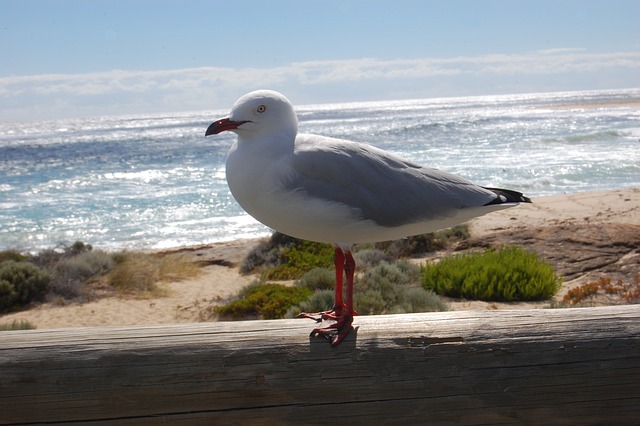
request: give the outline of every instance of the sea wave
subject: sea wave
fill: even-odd
[[[0,248],[38,249],[78,239],[106,248],[157,248],[206,243],[268,234],[269,230],[242,211],[229,192],[225,179],[225,157],[235,135],[224,133],[213,139],[203,137],[208,123],[227,112],[210,112],[106,117],[25,123],[0,123]],[[640,99],[640,89],[618,91],[557,93],[411,100],[307,106],[299,107],[300,131],[367,142],[416,162],[456,173],[482,185],[501,186],[525,191],[531,197],[582,191],[640,186],[640,110],[633,102]],[[591,105],[596,107],[576,109],[575,105]]]

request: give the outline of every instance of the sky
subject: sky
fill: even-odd
[[[505,0],[282,1],[114,0],[0,0],[0,122],[128,114],[144,114],[229,109],[237,98],[254,89],[267,88],[281,91],[296,104],[307,104],[584,90],[640,88],[640,0],[547,0],[527,1]]]

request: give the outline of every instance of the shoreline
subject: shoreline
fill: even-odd
[[[522,204],[515,208],[496,211],[487,215],[475,218],[467,222],[474,237],[489,232],[499,231],[516,224],[503,222],[507,220],[507,216],[512,217],[516,220],[528,221],[528,225],[547,226],[565,221],[578,223],[588,217],[595,223],[601,223],[604,212],[602,210],[607,202],[619,202],[618,198],[640,197],[640,186],[636,188],[612,189],[578,192],[567,194],[546,195],[532,198],[533,204]],[[156,253],[200,252],[207,250],[223,251],[223,247],[236,251],[246,244],[256,244],[268,236],[235,239],[192,245],[187,245],[163,248],[137,249],[123,249],[129,251],[138,251]],[[640,215],[637,210],[634,215],[628,219],[623,215],[616,217],[606,217],[603,221],[612,221],[616,223],[631,223],[640,224]],[[594,205],[590,200],[592,198],[599,198],[600,202]],[[557,210],[556,203],[563,203],[562,211]],[[518,212],[523,208],[528,209],[532,207],[533,211]],[[549,205],[554,205],[550,209]]]
[[[497,211],[471,220],[466,222],[473,237],[478,237],[512,228],[541,227],[558,225],[562,223],[624,223],[640,225],[640,187],[632,188],[578,192],[569,194],[549,195],[533,198],[531,204],[522,204],[514,208]],[[241,256],[248,246],[252,247],[267,236],[216,242],[205,244],[181,246],[159,249],[139,250],[157,253],[177,253],[184,252],[216,254],[220,257],[231,257],[226,259],[234,263],[243,260],[237,256]],[[610,204],[631,202],[628,208],[612,209]]]
[[[572,259],[571,255],[585,249],[593,257],[610,255],[612,260],[605,265],[613,276],[619,271],[631,276],[640,272],[640,188],[631,188],[558,195],[534,198],[532,204],[523,204],[515,208],[498,211],[472,220],[468,224],[474,244],[527,244],[543,257],[554,259],[554,266],[572,279],[564,282],[562,290],[555,298],[560,298],[569,290],[596,276],[599,270],[574,278],[572,269],[581,259]],[[187,252],[206,264],[200,277],[161,285],[167,292],[167,296],[145,299],[117,296],[108,296],[81,304],[75,303],[60,305],[49,303],[38,305],[28,310],[0,316],[0,324],[9,324],[15,321],[28,321],[40,329],[95,326],[126,326],[196,322],[202,320],[202,308],[234,296],[241,289],[255,280],[256,276],[244,276],[239,273],[239,264],[261,238],[252,238],[194,246],[188,246],[155,251],[161,253]],[[482,310],[544,308],[549,306],[549,301],[530,303],[499,303],[447,300],[453,310]],[[426,258],[418,258],[411,261],[424,262]],[[607,253],[607,244],[614,247]],[[612,249],[626,249],[627,252],[616,251]]]

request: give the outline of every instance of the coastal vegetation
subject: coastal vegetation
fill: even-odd
[[[331,245],[299,240],[276,232],[269,239],[255,247],[245,259],[241,267],[243,273],[259,273],[262,281],[251,284],[246,291],[241,292],[235,300],[214,310],[223,317],[251,316],[261,312],[267,299],[261,295],[267,292],[273,297],[283,297],[282,306],[288,306],[289,310],[281,311],[278,317],[293,317],[302,312],[317,312],[331,309],[334,302],[335,273],[332,269],[334,252]],[[438,311],[448,310],[447,304],[432,291],[422,287],[419,267],[403,259],[410,256],[441,250],[454,242],[469,237],[467,226],[460,226],[435,233],[421,235],[392,242],[359,245],[353,253],[360,271],[355,278],[354,306],[361,315]],[[278,293],[274,292],[273,284],[266,280],[296,280],[293,287],[278,288]],[[308,295],[297,302],[292,301],[301,295]],[[269,316],[274,312],[268,308]],[[296,289],[305,289],[301,293]]]
[[[317,312],[330,310],[334,305],[335,272],[323,266],[308,271],[291,286],[261,281],[254,282],[243,290],[236,299],[214,310],[223,317],[237,318],[258,316],[267,319],[288,317],[292,318],[303,312]],[[396,260],[391,262],[384,261],[374,266],[363,268],[363,272],[355,277],[354,305],[357,312],[361,315],[440,311],[448,310],[447,304],[433,292],[420,287],[420,268],[405,260]],[[367,251],[366,256],[373,257],[372,251]],[[374,256],[383,256],[380,250]]]
[[[557,293],[562,281],[552,266],[530,247],[525,249],[512,244],[480,246],[468,237],[466,226],[387,243],[357,245],[353,252],[359,270],[355,278],[355,309],[361,315],[449,310],[448,302],[455,300],[478,300],[494,302],[511,302],[548,300]],[[10,313],[30,308],[41,302],[49,302],[59,306],[69,303],[84,303],[106,296],[143,298],[160,297],[168,294],[161,282],[173,282],[199,275],[207,263],[185,251],[170,253],[150,253],[135,251],[105,252],[81,241],[32,254],[9,250],[0,252],[0,313]],[[256,277],[254,282],[235,296],[223,302],[219,297],[198,302],[199,320],[292,317],[302,312],[317,312],[332,309],[334,300],[335,274],[333,263],[333,248],[329,245],[308,242],[277,234],[256,246],[242,262],[241,270]],[[552,308],[640,302],[640,275],[633,276],[603,275],[572,288],[556,301],[549,303]],[[9,320],[1,329],[27,329],[32,326],[27,322]]]
[[[549,299],[559,290],[562,282],[556,275],[552,266],[539,258],[535,253],[528,252],[518,246],[504,246],[497,249],[492,249],[478,253],[465,253],[445,258],[437,263],[428,263],[422,267],[423,283],[424,287],[444,296],[474,300],[507,302],[522,301],[536,301]]]
[[[330,244],[310,242],[285,235],[275,231],[270,238],[256,245],[246,257],[239,270],[244,274],[255,273],[261,273],[262,278],[267,279],[286,280],[299,278],[311,269],[319,267],[332,268],[334,251]],[[469,237],[468,226],[460,225],[433,233],[423,234],[394,241],[358,245],[355,251],[360,252],[373,249],[377,250],[378,254],[384,254],[384,260],[403,258],[445,249],[456,241],[464,240]],[[369,261],[361,256],[359,267],[362,261]],[[375,259],[376,263],[382,259]]]
[[[354,279],[354,307],[360,315],[438,311],[448,310],[448,305],[441,296],[473,300],[510,302],[547,300],[559,290],[561,283],[552,266],[534,254],[516,246],[506,246],[481,252],[467,252],[428,262],[421,267],[407,260],[413,256],[449,249],[458,242],[469,237],[467,226],[459,226],[447,230],[385,243],[360,245],[355,248],[354,255],[359,272]],[[306,242],[275,233],[272,237],[252,250],[244,261],[242,269],[245,273],[259,272],[262,280],[251,285],[234,300],[215,309],[220,315],[237,317],[259,314],[262,308],[260,303],[273,303],[272,298],[282,297],[282,306],[290,306],[286,314],[281,309],[279,316],[293,317],[302,312],[319,312],[331,309],[334,302],[334,290],[333,251],[330,245]],[[295,280],[293,286],[278,288],[278,293],[274,292],[273,284],[265,280]],[[293,303],[293,293],[296,298],[308,293],[309,297]],[[297,293],[302,287],[307,293]],[[261,297],[268,292],[271,298]],[[269,310],[269,316],[275,311]]]
[[[112,253],[94,249],[91,245],[78,241],[70,245],[61,245],[55,248],[43,250],[36,254],[23,254],[13,250],[0,252],[0,313],[12,312],[23,309],[35,303],[47,301],[61,305],[71,301],[86,302],[93,299],[96,288],[112,289],[122,294],[136,297],[159,296],[163,294],[157,283],[162,282],[175,281],[196,276],[201,273],[201,269],[197,264],[181,254],[162,255],[149,253],[124,251]]]
[[[28,321],[23,320],[17,321],[15,320],[10,323],[0,324],[0,331],[9,331],[30,330],[37,328]]]
[[[333,266],[333,256],[334,252],[332,246],[328,244],[318,243],[302,240],[275,232],[270,238],[256,245],[246,257],[241,265],[240,270],[243,274],[260,273],[263,279],[286,280],[299,278],[309,270],[318,267],[324,267],[328,268]]]
[[[113,255],[116,263],[108,275],[108,283],[123,293],[141,297],[162,296],[165,292],[157,285],[162,282],[178,281],[198,276],[202,271],[198,265],[183,254],[158,255],[140,252],[121,252]]]
[[[225,305],[215,308],[216,312],[223,317],[228,317],[238,319],[250,317],[258,317],[266,319],[272,319],[283,318],[291,306],[298,304],[310,297],[313,292],[305,287],[292,287],[281,284],[256,281],[243,289],[239,294],[237,299]]]
[[[558,305],[558,307],[592,306],[598,300],[607,299],[611,299],[612,304],[621,303],[635,304],[640,303],[640,274],[636,272],[631,281],[625,281],[621,279],[614,280],[609,276],[603,276],[596,280],[584,284],[569,290]]]
[[[15,306],[22,306],[34,301],[43,300],[48,285],[51,280],[51,276],[35,265],[27,262],[18,262],[14,260],[8,260],[0,263],[0,312],[6,312],[10,310]]]

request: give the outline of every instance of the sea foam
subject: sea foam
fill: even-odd
[[[71,119],[46,122],[0,123],[0,249],[36,250],[79,240],[107,249],[138,248],[164,248],[267,235],[271,231],[245,214],[230,194],[224,176],[225,156],[235,136],[227,132],[205,140],[204,131],[211,122],[227,112],[208,112]],[[419,163],[455,173],[482,185],[511,188],[536,196],[640,186],[640,89],[626,90],[429,99],[299,106],[300,131],[370,143]]]

